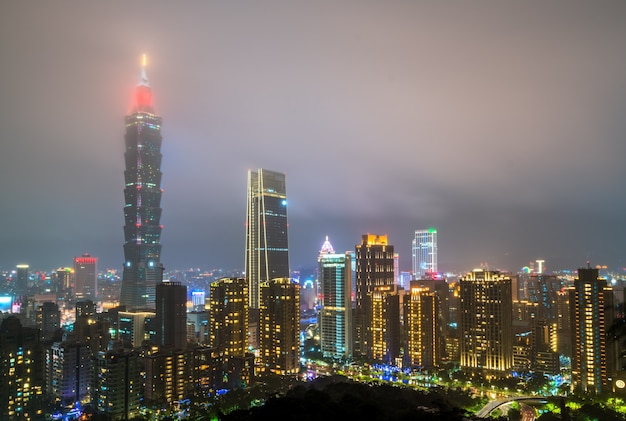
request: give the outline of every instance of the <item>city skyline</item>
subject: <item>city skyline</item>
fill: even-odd
[[[0,216],[0,270],[11,270],[23,262],[36,271],[71,265],[73,257],[87,253],[98,258],[98,268],[123,270],[124,218],[124,116],[128,114],[142,54],[146,53],[155,106],[163,120],[162,262],[166,270],[193,267],[243,268],[245,251],[246,175],[250,169],[267,168],[285,173],[289,186],[289,253],[291,270],[315,267],[320,247],[327,235],[338,253],[354,249],[363,234],[386,235],[399,256],[401,270],[411,270],[411,241],[416,230],[434,226],[438,233],[438,270],[463,272],[486,262],[493,269],[515,271],[540,258],[547,270],[580,268],[588,261],[614,269],[625,267],[626,203],[624,188],[626,145],[626,96],[625,5],[617,2],[489,3],[476,4],[324,2],[313,4],[272,1],[242,5],[218,2],[152,5],[140,0],[129,5],[62,3],[29,5],[11,2],[0,19],[0,49],[4,56],[0,124],[3,152],[0,156],[0,191],[4,195]]]

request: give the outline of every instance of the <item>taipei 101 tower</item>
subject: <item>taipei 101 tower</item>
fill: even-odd
[[[161,246],[160,241],[161,230],[160,219],[162,210],[160,206],[162,192],[161,187],[161,167],[162,155],[160,151],[162,142],[161,129],[161,118],[154,111],[152,100],[152,91],[146,75],[146,60],[144,54],[140,81],[135,90],[134,99],[130,113],[126,117],[124,191],[125,202],[124,209],[124,263],[120,302],[129,311],[155,308],[155,287],[161,280],[163,270],[160,261]]]

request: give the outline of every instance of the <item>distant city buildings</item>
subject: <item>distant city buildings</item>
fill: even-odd
[[[412,241],[412,267],[414,279],[424,279],[428,274],[432,274],[438,272],[437,251],[437,230],[434,228],[430,228],[425,230],[416,230],[414,239]]]
[[[92,256],[88,253],[86,253],[81,256],[74,257],[74,297],[77,302],[84,299],[96,299],[97,295],[97,275],[98,271],[97,266],[98,258]]]
[[[26,295],[28,291],[30,286],[29,277],[29,265],[25,264],[18,264],[16,267],[16,275],[13,288],[15,296],[19,296]]]
[[[120,301],[121,305],[126,306],[127,310],[138,310],[155,309],[155,288],[157,283],[161,281],[162,273],[160,258],[161,248],[160,239],[162,227],[160,223],[161,213],[161,146],[162,141],[161,130],[161,118],[155,112],[152,99],[152,91],[147,79],[144,60],[140,81],[135,90],[135,100],[130,114],[126,118],[125,155],[124,221],[124,262]]]
[[[2,277],[0,344],[0,395],[8,399],[0,408],[1,420],[45,419],[53,406],[67,412],[91,407],[108,420],[125,420],[141,415],[141,410],[179,411],[191,397],[200,400],[223,389],[245,389],[265,374],[298,377],[303,356],[336,364],[363,361],[375,367],[381,364],[415,372],[439,369],[450,363],[478,379],[506,378],[517,374],[558,377],[567,371],[570,357],[572,388],[577,392],[597,394],[626,387],[626,372],[620,368],[618,342],[610,340],[610,325],[620,316],[616,303],[624,298],[623,284],[619,294],[596,268],[580,268],[577,273],[547,273],[544,259],[534,261],[517,274],[479,269],[448,280],[437,268],[437,229],[416,230],[412,245],[412,271],[400,271],[399,256],[385,235],[364,234],[352,250],[337,253],[327,237],[319,251],[314,269],[301,270],[302,278],[290,277],[285,174],[265,169],[248,172],[244,274],[225,278],[220,270],[202,272],[195,269],[170,273],[166,281],[160,259],[161,173],[161,118],[155,114],[144,66],[132,110],[126,118],[124,259],[122,279],[104,273],[98,285],[98,258],[87,253],[74,258],[74,268],[60,267],[51,273],[32,271],[23,263]]]

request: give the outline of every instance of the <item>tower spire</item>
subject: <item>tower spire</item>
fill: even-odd
[[[147,64],[147,58],[146,54],[142,54],[142,60],[141,73],[140,80],[137,86],[135,91],[134,112],[141,112],[154,113],[153,105],[152,100],[152,93],[147,76],[146,70]]]
[[[141,74],[140,81],[138,86],[144,86],[148,87],[150,85],[149,84],[146,71],[147,63],[147,55],[144,53],[142,56],[142,61]]]

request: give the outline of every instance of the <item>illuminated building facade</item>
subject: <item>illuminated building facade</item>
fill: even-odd
[[[410,286],[406,291],[410,291],[414,288],[418,288],[427,289],[435,294],[435,298],[437,302],[436,307],[438,310],[436,325],[439,333],[436,336],[443,351],[438,354],[438,358],[445,358],[449,356],[445,350],[448,339],[452,339],[453,334],[449,331],[451,318],[449,310],[454,310],[453,299],[450,289],[450,284],[442,277],[435,276],[427,279],[411,280],[409,284]]]
[[[260,372],[270,372],[281,375],[294,375],[298,373],[300,368],[300,312],[299,285],[288,278],[278,278],[262,282],[260,286],[260,321],[259,356],[257,368]]]
[[[469,369],[481,370],[486,373],[503,374],[511,369],[513,364],[512,296],[510,277],[497,271],[474,270],[460,279],[459,326],[460,350],[460,367]]]
[[[0,395],[3,399],[0,403],[0,420],[44,420],[43,401],[43,387],[44,381],[42,361],[42,349],[39,339],[38,328],[24,327],[16,316],[9,316],[0,323],[0,370]]]
[[[73,408],[75,404],[84,405],[89,404],[91,397],[91,386],[93,365],[91,359],[92,353],[87,344],[70,339],[60,342],[56,342],[46,349],[45,365],[46,383],[46,393],[52,401],[56,402],[67,408]]]
[[[403,302],[405,349],[405,360],[410,367],[416,367],[428,369],[438,366],[441,360],[443,348],[441,340],[442,330],[439,322],[440,302],[435,292],[427,288],[411,287]]]
[[[350,253],[336,253],[327,237],[320,251],[318,258],[318,269],[321,294],[320,299],[320,307],[318,317],[320,328],[320,346],[324,357],[339,359],[351,357],[353,352],[353,343],[352,336],[353,332],[351,300],[352,284],[352,266]]]
[[[205,291],[201,290],[194,290],[191,292],[192,306],[193,311],[205,311],[206,301]]]
[[[397,366],[397,360],[400,355],[401,341],[400,300],[399,290],[397,285],[383,285],[379,286],[375,286],[373,291],[364,298],[366,326],[365,330],[367,347],[364,354],[373,360]]]
[[[537,318],[541,320],[556,320],[558,316],[557,309],[557,293],[560,292],[564,285],[562,281],[555,275],[539,273],[534,273],[529,275],[525,281],[526,296],[529,301],[539,303]]]
[[[144,340],[150,339],[149,329],[147,327],[149,320],[155,320],[156,312],[134,312],[118,311],[117,332],[116,338],[122,341],[127,347],[134,348],[139,348]]]
[[[143,396],[143,376],[144,364],[137,351],[120,348],[115,348],[99,352],[94,362],[94,372],[92,394],[92,404],[97,411],[112,421],[124,421],[140,416],[141,401]]]
[[[81,256],[74,258],[74,297],[76,300],[91,299],[95,299],[97,296],[97,266],[98,258],[90,256],[87,252]]]
[[[277,278],[286,278],[290,276],[289,266],[286,185],[285,174],[260,168],[258,171],[248,171],[245,260],[245,275],[249,283],[249,306],[251,310],[260,309],[260,283]]]
[[[248,283],[246,278],[223,278],[211,283],[209,298],[209,345],[219,356],[222,363],[217,369],[217,375],[214,386],[218,388],[242,388],[252,384],[254,372],[254,354],[248,351],[249,314],[248,301]]]
[[[145,375],[144,398],[148,406],[157,405],[162,408],[163,403],[171,405],[184,399],[188,398],[187,391],[189,376],[186,351],[181,349],[161,349],[156,346],[147,350],[143,358],[145,366]]]
[[[69,267],[61,267],[53,272],[53,277],[54,281],[58,287],[59,291],[69,292],[73,288],[74,276],[74,269]],[[68,296],[68,300],[73,297]]]
[[[607,343],[607,330],[613,322],[613,312],[614,306],[612,289],[607,284],[606,278],[599,278],[599,269],[587,267],[578,269],[578,278],[574,280],[574,285],[570,292],[570,315],[573,345],[571,362],[572,366],[572,385],[575,390],[585,393],[599,394],[610,389],[609,377],[612,376],[615,368],[613,347]]]
[[[186,306],[187,298],[187,287],[179,282],[160,282],[156,287],[156,342],[159,348],[185,349],[187,344],[187,334],[186,330],[187,320],[187,310]]]
[[[14,292],[16,296],[22,296],[27,294],[29,289],[29,265],[25,264],[20,264],[16,266],[16,272],[14,288]]]
[[[242,357],[247,353],[248,341],[248,281],[244,278],[223,278],[211,283],[209,297],[209,345],[228,356],[235,356]]]
[[[437,258],[437,230],[433,228],[431,228],[424,230],[415,230],[415,237],[412,241],[412,266],[414,279],[424,279],[428,273],[435,273],[438,271]]]
[[[556,298],[557,302],[557,333],[558,337],[557,346],[557,351],[561,354],[572,356],[572,337],[570,303],[570,292],[573,287],[567,287],[558,293]]]
[[[161,118],[155,114],[152,102],[152,92],[146,76],[144,60],[140,82],[135,91],[135,101],[130,114],[126,116],[124,191],[125,202],[124,211],[124,262],[120,300],[121,305],[125,305],[127,310],[136,310],[155,309],[155,287],[162,277],[162,268],[160,262],[161,247],[160,240],[162,228],[160,221],[162,210],[160,206],[162,192],[161,187],[161,165],[162,155],[160,150],[162,141],[161,130]]]
[[[388,239],[386,235],[363,234],[361,244],[355,245],[355,304],[353,324],[354,328],[354,355],[367,355],[371,344],[368,344],[368,337],[366,316],[370,310],[366,304],[367,296],[378,286],[392,286],[395,282],[395,273],[394,246],[388,244]]]
[[[37,320],[37,326],[41,331],[41,341],[47,341],[53,339],[54,335],[61,329],[61,312],[57,304],[53,302],[47,301],[42,303],[37,309],[36,322]]]

